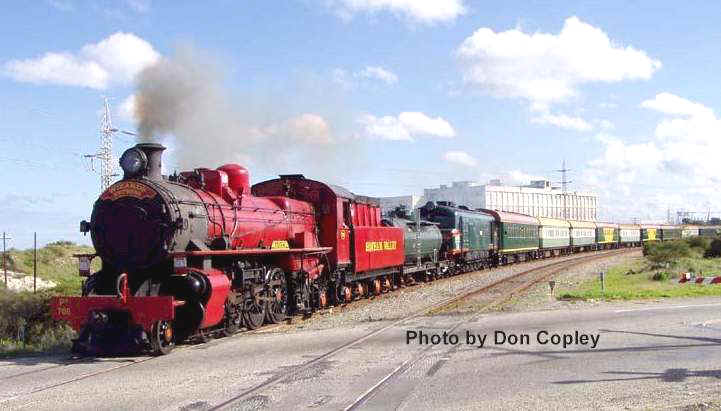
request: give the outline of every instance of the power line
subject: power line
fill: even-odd
[[[7,270],[6,255],[6,242],[7,240],[11,240],[12,238],[7,235],[6,236],[6,232],[3,232],[2,236],[3,246],[2,261],[3,265],[4,275],[5,287],[8,288]]]
[[[565,158],[562,162],[562,168],[554,171],[562,173],[562,179],[561,183],[562,185],[563,211],[563,215],[564,219],[568,219],[567,212],[567,185],[573,182],[567,180],[567,173],[572,170],[566,168]]]
[[[100,193],[104,192],[110,185],[113,177],[118,176],[115,172],[116,167],[113,155],[112,149],[114,133],[119,132],[126,134],[135,136],[136,134],[132,132],[117,129],[112,126],[111,113],[109,103],[107,97],[103,97],[104,103],[104,109],[100,126],[101,143],[98,152],[84,155],[84,157],[90,160],[90,170],[95,171],[94,159],[98,159],[100,163]]]

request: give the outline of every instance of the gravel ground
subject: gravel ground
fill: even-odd
[[[399,319],[450,297],[458,294],[469,287],[479,288],[501,279],[522,271],[571,258],[578,258],[579,254],[572,256],[532,262],[469,273],[428,283],[408,287],[376,298],[356,301],[345,307],[336,307],[325,312],[318,313],[307,319],[302,320],[294,319],[293,324],[272,328],[274,332],[286,331],[290,329],[324,329],[355,324],[359,323]],[[588,264],[593,265],[603,264],[604,259]],[[622,257],[608,257],[616,261]]]
[[[562,300],[550,296],[549,284],[545,282],[533,286],[521,296],[516,297],[497,307],[494,311],[510,311],[515,312],[519,311],[584,308],[612,304],[614,302],[609,302],[593,300],[584,301]],[[600,271],[607,271],[610,267],[643,258],[641,249],[630,253],[593,261],[577,265],[571,269],[565,270],[554,277],[556,283],[555,290],[556,295],[562,290],[575,287],[591,278],[598,278]]]

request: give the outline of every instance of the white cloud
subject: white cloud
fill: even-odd
[[[474,167],[478,165],[478,161],[474,157],[467,153],[463,151],[448,151],[443,155],[443,159],[448,162],[464,166],[470,167]]]
[[[398,82],[398,76],[394,73],[379,66],[367,66],[362,70],[356,73],[356,76],[364,78],[377,79],[384,82],[389,85],[394,84]]]
[[[641,103],[641,107],[657,111],[665,114],[655,128],[653,137],[645,141],[627,141],[621,137],[604,134],[596,136],[602,145],[603,153],[589,164],[582,174],[582,180],[596,188],[606,203],[605,207],[611,216],[639,217],[643,219],[663,219],[666,215],[666,207],[679,208],[696,209],[704,204],[721,202],[721,192],[716,188],[721,182],[721,163],[716,158],[721,149],[721,120],[716,117],[712,109],[701,104],[667,93],[661,93],[654,97]],[[655,199],[642,201],[638,199]]]
[[[615,125],[610,121],[606,119],[598,119],[595,121],[599,127],[603,130],[611,130],[615,128]]]
[[[60,52],[48,52],[41,56],[29,59],[8,61],[3,67],[4,74],[18,81],[39,84],[49,84],[79,86],[103,90],[112,85],[125,84],[129,83],[138,72],[157,61],[160,57],[150,43],[131,33],[117,32],[99,42],[85,45],[78,53]]]
[[[332,70],[331,75],[332,82],[338,85],[342,88],[346,90],[351,90],[354,86],[353,79],[351,78],[346,70],[340,68],[336,68]]]
[[[614,109],[618,108],[618,104],[613,102],[602,102],[598,104],[599,107],[603,109]]]
[[[502,182],[503,181],[508,184],[515,185],[525,185],[529,183],[534,180],[544,180],[545,178],[543,177],[526,173],[520,170],[512,170],[504,174]]]
[[[342,18],[348,20],[355,14],[359,12],[364,12],[375,13],[383,11],[387,11],[399,16],[403,16],[412,21],[428,24],[451,21],[466,13],[466,8],[463,0],[324,0],[326,6],[332,8]]]
[[[545,177],[531,174],[521,171],[523,170],[516,169],[500,173],[492,173],[484,172],[480,174],[479,181],[484,181],[499,180],[502,185],[512,185],[510,186],[526,185],[535,180],[548,180]]]
[[[123,100],[117,110],[117,113],[122,120],[135,122],[136,121],[135,117],[136,97],[133,93]]]
[[[331,81],[345,90],[352,90],[359,86],[370,86],[372,82],[380,81],[388,85],[392,85],[398,83],[398,77],[395,73],[380,66],[367,66],[364,68],[351,73],[348,69],[336,68],[331,71]]]
[[[388,116],[378,117],[371,115],[364,115],[358,121],[363,127],[365,136],[390,140],[397,140],[414,141],[415,137],[424,136],[450,138],[455,136],[455,131],[449,122],[440,117],[432,118],[421,112],[403,112],[396,116]]]
[[[579,131],[590,131],[593,127],[590,123],[579,117],[574,117],[563,114],[555,115],[548,113],[531,118],[531,122],[536,124],[549,125],[555,126],[563,129]]]
[[[129,8],[138,13],[147,13],[150,9],[150,0],[125,0],[125,2]]]
[[[641,107],[651,109],[665,114],[687,116],[713,116],[713,111],[701,104],[697,103],[691,101],[667,92],[657,94],[653,99],[646,100],[641,103]]]
[[[517,97],[529,100],[534,107],[547,107],[552,103],[562,101],[578,94],[577,87],[582,84],[596,82],[618,82],[626,80],[647,80],[661,67],[661,62],[648,56],[645,52],[629,46],[623,47],[612,41],[605,32],[574,17],[567,18],[559,34],[536,33],[528,34],[518,28],[497,33],[489,28],[481,28],[464,40],[455,53],[462,67],[464,80],[468,84],[500,97]]]

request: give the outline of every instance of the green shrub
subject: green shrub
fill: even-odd
[[[653,263],[655,267],[659,267],[676,263],[679,259],[692,256],[691,248],[687,242],[683,241],[669,241],[667,242],[657,242],[647,245],[648,250],[646,257],[649,261]]]
[[[0,289],[0,354],[4,351],[13,351],[21,349],[29,349],[35,351],[44,351],[68,347],[74,334],[70,328],[51,318],[50,303],[51,294],[47,292],[40,292],[36,294],[29,292],[16,292]]]
[[[643,244],[642,255],[645,256],[647,256],[652,245],[650,242],[646,242],[644,243]]]
[[[721,239],[716,238],[712,240],[709,246],[706,250],[704,254],[704,257],[708,258],[721,257]]]
[[[695,248],[701,250],[702,254],[703,253],[709,248],[710,240],[710,239],[703,237],[691,237],[686,239],[686,241],[691,248]]]
[[[660,272],[656,272],[652,277],[653,280],[656,281],[667,281],[670,277],[669,273],[664,271]]]

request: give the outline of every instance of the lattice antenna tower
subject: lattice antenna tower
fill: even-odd
[[[117,176],[116,169],[116,162],[113,155],[113,141],[114,133],[119,131],[125,134],[135,136],[136,134],[132,132],[117,129],[112,126],[111,112],[109,102],[107,97],[103,97],[104,106],[103,107],[103,114],[101,118],[100,131],[101,140],[99,149],[97,153],[93,154],[83,155],[90,160],[90,169],[95,172],[95,159],[100,163],[100,193],[104,192],[111,184],[113,177]]]
[[[566,167],[565,158],[562,162],[562,168],[554,171],[562,173],[562,178],[561,185],[562,183],[563,213],[563,218],[568,220],[567,209],[567,189],[568,185],[573,182],[567,179],[567,173],[572,170],[566,168]]]

